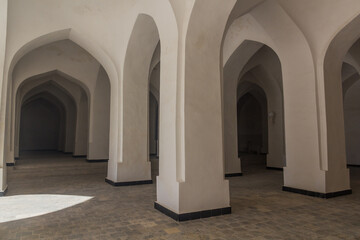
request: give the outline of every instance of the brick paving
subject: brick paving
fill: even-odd
[[[267,170],[260,164],[261,160],[247,159],[249,163],[244,168],[244,176],[230,179],[230,183],[232,214],[222,216],[179,223],[162,214],[153,208],[153,203],[156,198],[155,184],[149,185],[122,187],[114,187],[104,182],[106,174],[106,163],[88,163],[83,159],[75,159],[70,156],[57,153],[32,153],[21,158],[15,167],[8,167],[9,188],[7,196],[13,196],[27,194],[56,194],[90,196],[94,198],[77,205],[58,211],[35,217],[0,223],[0,239],[8,240],[15,239],[127,239],[131,240],[142,239],[209,239],[213,240],[228,239],[360,239],[360,168],[351,168],[351,183],[354,194],[325,200],[281,191],[282,181],[282,171]]]

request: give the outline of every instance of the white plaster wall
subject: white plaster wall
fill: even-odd
[[[0,87],[7,81],[4,78],[4,70],[5,56],[6,48],[7,30],[8,2],[9,1],[5,0],[0,2]],[[3,146],[5,145],[4,139],[5,135],[4,130],[5,132],[5,111],[6,113],[4,101],[6,101],[6,93],[5,95],[6,89],[0,88],[0,114],[0,129],[0,146]],[[6,190],[7,186],[7,177],[5,163],[4,158],[6,159],[4,148],[0,147],[0,193]]]
[[[83,49],[70,40],[63,40],[39,47],[27,54],[16,64],[12,77],[14,84],[13,89],[13,93],[15,92],[22,82],[31,77],[57,70],[72,77],[72,78],[77,79],[88,93],[94,91],[100,67],[99,62]]]
[[[335,35],[335,33],[341,30],[344,26],[347,23],[352,19],[359,14],[360,6],[360,2],[356,0],[348,0],[344,1],[332,0],[319,0],[315,1],[309,0],[300,1],[292,0],[276,0],[282,7],[292,18],[302,31],[310,45],[314,60],[316,61],[325,55],[326,50],[331,40]]]

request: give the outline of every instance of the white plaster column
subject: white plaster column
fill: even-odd
[[[337,61],[334,59],[339,59],[335,53],[328,62],[327,60],[324,69],[324,94],[320,93],[320,97],[325,96],[324,103],[325,101],[325,106],[321,106],[322,111],[326,112],[326,116],[322,120],[321,124],[326,127],[326,134],[322,136],[323,143],[326,151],[322,153],[322,162],[321,166],[325,174],[325,192],[335,192],[350,191],[350,174],[346,164],[346,155],[345,138],[344,117],[341,74],[337,74],[341,72],[341,64],[337,65]],[[330,51],[327,53],[331,55],[335,52]]]
[[[7,188],[6,166],[5,151],[4,146],[5,148],[5,122],[6,116],[7,84],[5,81],[4,74],[5,56],[7,28],[7,11],[8,1],[4,0],[0,2],[0,196],[4,195]]]
[[[117,185],[140,184],[145,184],[152,183],[151,176],[151,162],[149,161],[148,144],[148,130],[149,86],[149,74],[151,61],[155,48],[159,41],[159,35],[154,22],[150,16],[141,14],[135,20],[134,27],[130,35],[127,48],[124,64],[122,89],[122,114],[123,118],[121,131],[120,131],[122,142],[121,151],[121,157],[117,163],[117,170],[115,178],[110,178],[108,175],[107,181],[112,184]]]
[[[222,120],[222,98],[221,65],[220,57],[222,38],[227,20],[235,1],[227,1],[221,4],[216,0],[200,0],[195,2],[187,28],[182,33],[186,38],[180,41],[180,57],[184,62],[179,64],[178,75],[184,77],[178,79],[178,85],[182,88],[179,93],[184,95],[178,100],[177,133],[178,147],[176,171],[176,175],[173,175],[174,166],[170,167],[171,174],[165,173],[168,169],[163,169],[162,163],[168,159],[162,160],[163,145],[160,146],[160,174],[158,178],[158,194],[157,199],[158,209],[166,213],[165,208],[175,213],[179,220],[186,220],[199,218],[205,215],[210,216],[231,213],[228,181],[224,179],[224,162]],[[162,102],[170,96],[163,95],[164,90],[160,92],[160,115],[163,114]],[[160,143],[164,140],[160,134]],[[208,18],[210,13],[213,18]],[[162,66],[162,71],[167,67]],[[160,132],[166,131],[160,128]],[[160,127],[162,122],[160,117]],[[167,89],[162,87],[160,89]]]
[[[278,55],[281,63],[283,84],[284,102],[284,107],[286,159],[286,167],[284,167],[284,190],[295,191],[305,193],[312,192],[321,193],[325,193],[325,174],[320,168],[320,162],[319,158],[320,154],[318,117],[318,110],[316,104],[317,100],[315,68],[313,62],[311,50],[307,41],[303,34],[298,27],[293,21],[275,1],[267,1],[250,13],[265,30],[264,35],[270,36],[269,45]]]
[[[359,39],[359,35],[358,27],[360,23],[360,17],[357,17],[336,35],[332,40],[327,49],[323,59],[320,58],[318,62],[318,82],[320,86],[318,92],[321,105],[319,106],[321,113],[320,123],[322,127],[321,138],[322,142],[321,149],[321,167],[325,174],[325,192],[335,192],[350,191],[350,179],[349,170],[346,165],[345,129],[344,124],[344,111],[341,72],[342,65],[344,57],[355,40]]]
[[[95,160],[103,160],[105,161],[109,159],[109,139],[110,117],[110,84],[109,79],[103,67],[100,67],[96,83],[94,90],[93,97],[91,98],[90,109],[89,138],[87,158],[88,161]]]
[[[75,146],[73,156],[77,157],[81,157],[86,156],[87,152],[88,134],[88,127],[89,129],[88,122],[89,117],[88,112],[88,101],[87,97],[85,93],[81,93],[79,104],[77,108],[76,129],[75,142]]]

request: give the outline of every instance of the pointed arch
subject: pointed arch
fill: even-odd
[[[12,114],[6,114],[7,118],[6,123],[4,127],[4,131],[0,131],[6,133],[0,137],[0,142],[12,142],[10,141],[4,141],[5,137],[10,139],[11,133],[11,122],[14,122],[11,118],[14,114],[11,109],[14,103],[12,102],[13,97],[10,90],[12,87],[12,77],[14,68],[21,58],[33,50],[41,46],[62,40],[68,39],[84,49],[98,61],[105,69],[109,78],[111,87],[111,112],[110,110],[111,128],[115,130],[110,132],[110,142],[111,149],[116,148],[118,139],[117,131],[116,131],[118,123],[117,119],[118,115],[118,85],[118,72],[113,62],[104,50],[96,43],[82,33],[69,28],[70,29],[61,29],[49,33],[45,33],[33,39],[31,39],[13,53],[11,53],[8,59],[12,59],[7,64],[5,68],[5,80],[2,86],[2,103],[0,111],[0,115],[5,115],[5,111],[8,111]],[[3,149],[11,149],[11,146],[1,146],[0,153],[3,162],[6,159],[13,159],[13,150],[8,151]],[[116,151],[110,149],[110,154],[112,158],[116,158]],[[1,153],[8,154],[7,157]]]

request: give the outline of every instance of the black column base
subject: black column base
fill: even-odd
[[[270,170],[274,170],[283,171],[283,168],[271,167],[266,167],[266,169]]]
[[[138,185],[151,184],[154,182],[151,180],[144,180],[138,181],[122,182],[113,182],[113,181],[106,178],[105,177],[105,182],[106,182],[113,186],[127,186]]]
[[[340,191],[337,192],[325,193],[316,192],[305,190],[289,187],[283,186],[282,189],[284,191],[301,194],[314,197],[322,198],[326,199],[336,197],[345,195],[352,194],[352,189]]]
[[[210,217],[223,215],[227,214],[231,214],[231,207],[221,208],[217,209],[207,210],[196,212],[178,214],[164,207],[156,202],[154,202],[154,208],[171,218],[178,222],[192,220],[203,218],[207,218]]]
[[[103,162],[108,162],[108,159],[96,159],[92,160],[90,159],[86,159],[86,161],[90,163]]]
[[[225,173],[225,178],[232,177],[244,176],[243,175],[243,173],[227,173],[226,175]]]
[[[15,162],[11,163],[6,163],[6,166],[15,166]]]
[[[360,167],[360,165],[352,164],[347,164],[347,167]]]
[[[4,191],[0,191],[0,197],[1,197],[5,196],[7,191],[7,186],[6,189]]]

